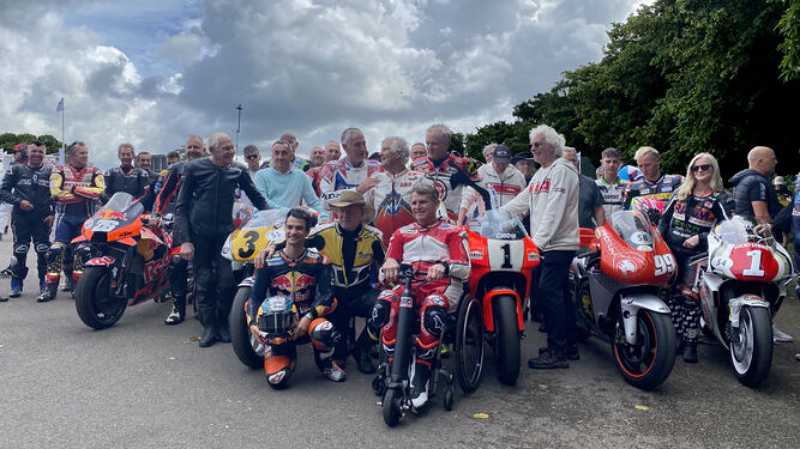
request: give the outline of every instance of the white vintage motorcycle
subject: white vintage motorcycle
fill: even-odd
[[[708,235],[708,253],[697,256],[692,263],[700,265],[697,276],[705,333],[714,335],[730,353],[730,359],[735,375],[741,383],[755,388],[767,378],[771,366],[773,347],[772,320],[786,296],[786,284],[795,277],[795,271],[790,254],[772,236],[757,232],[754,224],[739,215],[718,224]]]

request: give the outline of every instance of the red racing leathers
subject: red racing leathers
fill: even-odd
[[[403,227],[395,232],[391,240],[387,255],[400,263],[412,265],[417,275],[412,283],[413,294],[420,319],[420,331],[416,341],[417,362],[429,366],[444,332],[448,313],[454,312],[463,293],[463,286],[469,276],[470,268],[463,231],[457,227],[440,219],[433,225],[427,228],[415,223]],[[390,290],[386,290],[380,295],[373,314],[373,328],[382,325],[381,339],[385,350],[390,356],[395,346],[397,318],[400,298],[403,293],[403,287],[399,285]],[[445,277],[436,281],[426,281],[425,276],[431,266],[440,262],[447,268]]]
[[[388,246],[390,238],[396,230],[415,221],[411,213],[411,190],[414,184],[425,175],[409,169],[395,175],[387,172],[379,172],[373,175],[379,182],[364,195],[367,205],[372,207],[375,212],[374,224],[383,234],[383,244]]]

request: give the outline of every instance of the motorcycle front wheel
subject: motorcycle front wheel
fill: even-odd
[[[92,328],[98,330],[105,329],[114,325],[122,316],[127,306],[127,301],[123,298],[119,298],[112,295],[110,286],[111,276],[108,268],[92,266],[85,269],[77,285],[75,293],[75,300],[76,310],[83,323]]]
[[[729,349],[732,367],[737,378],[741,383],[749,387],[758,387],[767,377],[771,367],[773,348],[773,339],[770,313],[767,308],[746,306],[741,308],[739,330],[737,335],[732,335],[729,345]]]
[[[643,390],[652,390],[664,382],[671,372],[674,364],[676,348],[675,343],[675,333],[670,315],[657,313],[644,309],[640,309],[637,316],[637,343],[633,345],[626,343],[624,328],[621,317],[617,322],[616,334],[612,340],[612,350],[616,365],[626,382]]]
[[[517,325],[516,302],[513,296],[499,296],[493,300],[493,306],[495,325],[495,349],[497,376],[501,383],[512,386],[516,383],[520,370],[521,349],[520,334]]]
[[[247,323],[247,318],[245,310],[245,305],[251,293],[251,287],[239,287],[235,296],[229,317],[229,327],[231,335],[231,342],[235,353],[241,362],[246,366],[252,369],[257,369],[262,367],[264,363],[262,357],[256,352],[255,347],[258,344],[250,332]]]

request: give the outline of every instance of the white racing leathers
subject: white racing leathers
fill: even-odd
[[[341,191],[348,190],[353,190],[368,177],[372,176],[380,170],[380,165],[377,161],[365,159],[359,167],[354,167],[346,157],[336,161],[330,161],[323,165],[320,171],[320,196],[324,210],[330,211],[329,202],[335,200],[341,195]]]
[[[496,168],[493,163],[489,163],[480,167],[477,171],[479,178],[478,185],[490,192],[490,196],[493,202],[492,207],[498,208],[508,203],[522,191],[526,186],[525,177],[517,168],[510,164],[505,169],[502,173],[498,173]],[[471,219],[485,215],[485,205],[481,196],[472,187],[466,187],[462,196],[461,209],[467,217]]]

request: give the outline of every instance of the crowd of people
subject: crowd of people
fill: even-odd
[[[494,143],[483,148],[484,164],[450,151],[452,131],[440,123],[427,129],[424,142],[410,144],[400,136],[386,137],[371,157],[364,133],[355,127],[344,130],[340,140],[314,147],[307,162],[298,156],[299,140],[287,132],[271,145],[268,163],[254,144],[243,148],[244,165],[234,161],[235,147],[228,134],[214,133],[205,140],[193,135],[186,140],[184,159],[176,152],[168,154],[169,169],[159,174],[150,173],[151,156],[124,142],[117,149],[120,165],[104,173],[89,163],[89,146],[79,141],[68,146],[64,165],[45,164],[45,147],[37,141],[22,148],[2,181],[0,200],[12,205],[13,257],[9,270],[11,298],[22,295],[29,247],[36,251],[40,303],[55,299],[63,271],[65,292],[73,289],[71,241],[99,205],[118,192],[128,192],[154,214],[175,216],[173,243],[182,259],[170,267],[173,304],[165,323],[172,326],[186,320],[188,262],[195,278],[194,295],[203,329],[199,347],[232,340],[227,320],[236,286],[229,261],[222,257],[221,249],[232,228],[235,201],[257,209],[286,208],[285,241],[270,247],[257,258],[254,290],[248,306],[252,336],[259,338],[255,317],[264,298],[278,293],[291,296],[301,314],[292,336],[312,341],[316,363],[330,381],[345,381],[346,358],[352,355],[360,372],[375,372],[370,350],[380,341],[388,355],[393,351],[398,302],[403,288],[395,285],[400,264],[410,264],[423,276],[413,285],[421,326],[412,381],[415,407],[427,401],[432,357],[448,319],[461,297],[470,268],[461,226],[481,219],[490,207],[509,217],[523,218],[543,259],[534,276],[533,307],[547,334],[547,345],[527,363],[531,369],[565,368],[580,356],[576,342],[575,305],[566,293],[570,263],[581,249],[580,228],[594,228],[612,220],[616,212],[632,208],[650,210],[677,261],[680,274],[669,303],[686,362],[696,362],[700,309],[689,261],[706,248],[706,236],[716,223],[736,213],[779,235],[800,234],[800,195],[790,202],[783,178],[772,180],[777,162],[773,149],[757,146],[748,153],[747,168],[730,178],[731,189],[726,190],[716,158],[706,151],[691,158],[685,176],[662,173],[660,152],[646,145],[634,152],[635,166],[624,164],[622,152],[610,147],[602,152],[596,180],[581,174],[581,155],[556,130],[543,124],[529,131],[531,157],[513,154],[507,146]],[[367,321],[351,350],[342,342],[356,316]],[[287,365],[273,362],[269,382],[280,382],[287,374]],[[265,357],[277,360],[285,355],[277,345]],[[777,339],[792,338],[775,329]]]

